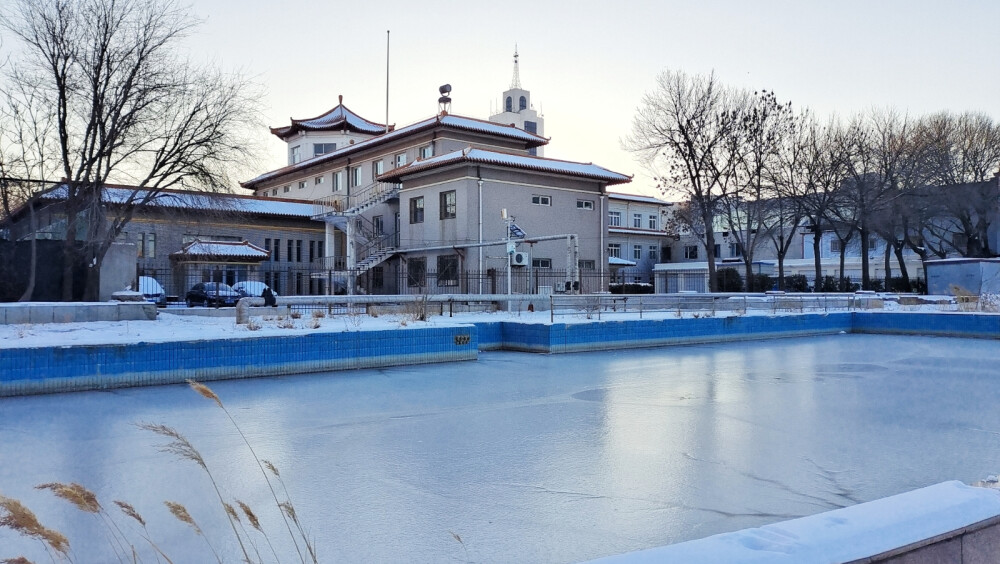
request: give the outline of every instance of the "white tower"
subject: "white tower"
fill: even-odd
[[[521,87],[519,75],[519,56],[515,45],[513,76],[510,88],[503,93],[500,112],[489,117],[490,122],[505,124],[511,124],[521,129],[544,137],[544,118],[535,111],[531,103],[529,91]],[[530,154],[543,156],[543,147],[529,149]]]

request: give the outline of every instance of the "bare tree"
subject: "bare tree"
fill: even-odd
[[[46,158],[62,178],[60,188],[64,193],[65,227],[62,298],[74,299],[73,269],[86,268],[85,299],[97,299],[100,266],[105,255],[138,208],[156,198],[162,190],[173,187],[221,188],[229,185],[228,167],[252,156],[245,134],[257,123],[254,96],[246,79],[209,68],[201,68],[179,57],[177,49],[196,24],[189,12],[171,0],[18,0],[0,16],[0,24],[17,42],[17,59],[5,76],[3,87],[8,97],[33,108],[33,119],[49,119],[53,124],[50,144],[58,148]],[[103,188],[111,181],[136,187],[119,205],[107,206]]]
[[[745,269],[746,289],[754,292],[753,260],[757,247],[769,237],[766,228],[765,214],[772,211],[770,173],[777,163],[777,156],[781,144],[794,128],[791,104],[779,102],[773,92],[759,91],[750,96],[737,124],[733,131],[736,161],[733,170],[735,179],[722,197],[722,212],[732,238],[738,246]],[[778,210],[785,211],[779,202]]]
[[[656,88],[645,96],[633,123],[632,132],[625,141],[625,147],[640,157],[659,180],[662,191],[675,190],[681,194],[704,227],[703,243],[706,250],[710,291],[717,290],[714,229],[719,201],[727,192],[737,160],[734,131],[741,118],[746,95],[721,86],[713,74],[706,76],[693,76],[677,71],[665,71],[658,78]]]

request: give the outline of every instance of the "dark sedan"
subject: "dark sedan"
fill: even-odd
[[[241,295],[226,284],[217,282],[205,282],[194,285],[186,294],[186,302],[189,308],[196,305],[211,306],[234,306]]]

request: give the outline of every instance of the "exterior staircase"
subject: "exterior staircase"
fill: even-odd
[[[396,252],[397,234],[385,234],[361,214],[399,195],[400,184],[375,182],[347,195],[335,194],[314,201],[313,219],[330,223],[340,230],[352,234],[352,240],[348,241],[348,245],[354,245],[355,255],[355,263],[350,273],[346,271],[337,273],[345,276],[362,274],[393,256]],[[348,230],[349,222],[354,222],[352,230]]]
[[[356,190],[347,195],[333,194],[314,201],[313,219],[337,224],[346,218],[355,217],[367,210],[398,196],[400,185],[393,183],[376,182]]]

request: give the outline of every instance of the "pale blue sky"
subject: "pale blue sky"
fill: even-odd
[[[266,91],[263,105],[268,126],[286,125],[289,117],[310,118],[336,105],[339,93],[351,109],[374,121],[385,120],[385,30],[392,30],[390,121],[402,126],[435,114],[438,85],[453,84],[453,112],[486,119],[511,79],[513,46],[520,46],[522,86],[530,90],[535,107],[544,111],[549,157],[593,162],[636,177],[630,191],[654,193],[641,165],[620,148],[620,139],[628,134],[636,107],[660,71],[669,68],[695,73],[716,72],[721,81],[738,87],[774,89],[778,97],[827,115],[833,112],[845,115],[874,106],[892,106],[912,112],[981,110],[1000,120],[1000,2],[992,1],[753,1],[677,1],[475,2],[437,1],[277,2],[270,0],[196,0],[193,11],[206,21],[191,41],[196,53],[228,67],[238,67],[255,76]],[[284,144],[271,136],[260,172],[284,164]]]

